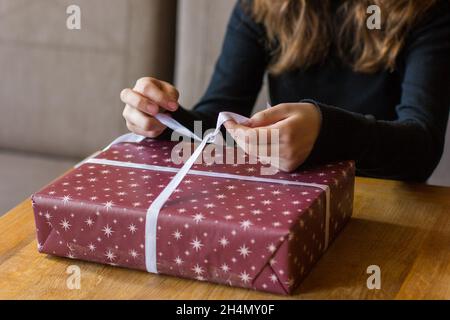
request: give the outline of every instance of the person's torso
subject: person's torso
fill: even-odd
[[[269,75],[269,88],[272,105],[289,102],[297,102],[303,99],[312,99],[325,104],[331,105],[355,112],[374,115],[377,119],[394,120],[396,116],[395,109],[401,98],[401,79],[399,73],[383,71],[373,74],[354,73],[349,66],[345,66],[334,59],[329,59],[322,64],[311,67],[306,70],[299,70],[288,72],[276,77]]]

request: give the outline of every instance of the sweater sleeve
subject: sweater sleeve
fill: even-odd
[[[192,130],[194,120],[202,120],[204,130],[215,127],[218,114],[222,111],[229,111],[248,116],[250,115],[261,87],[268,59],[265,47],[265,32],[262,26],[254,22],[248,11],[251,1],[237,1],[228,24],[224,42],[220,56],[216,64],[213,75],[206,92],[199,102],[195,105],[192,111],[181,108],[173,114],[174,118]]]
[[[402,76],[402,86],[401,101],[396,107],[397,120],[391,121],[376,120],[373,116],[354,113],[335,107],[315,102],[322,112],[322,128],[308,162],[327,161],[346,159],[355,159],[359,174],[375,177],[416,181],[424,181],[430,176],[442,156],[446,127],[449,115],[450,97],[450,16],[448,8],[444,11],[435,12],[411,33],[399,65]]]

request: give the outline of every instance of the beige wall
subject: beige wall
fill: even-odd
[[[179,0],[178,9],[178,15],[176,57],[176,70],[175,79],[181,95],[180,100],[182,105],[189,109],[199,100],[205,91],[212,75],[216,61],[221,50],[225,29],[236,0]],[[256,109],[264,108],[268,100],[266,87],[265,85],[258,100]]]
[[[446,143],[444,153],[439,165],[438,166],[429,181],[429,184],[435,185],[448,186],[450,187],[450,118],[447,128],[446,139]]]
[[[125,130],[121,116],[122,105],[119,99],[119,92],[126,86],[132,86],[138,77],[149,74],[168,80],[172,80],[176,8],[176,0],[0,0],[0,68],[2,75],[2,84],[0,88],[0,148],[14,149],[69,156],[84,156],[97,149]],[[81,7],[82,29],[74,31],[66,29],[66,7],[71,4],[77,4]]]

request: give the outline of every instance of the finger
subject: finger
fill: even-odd
[[[231,135],[236,142],[244,142],[246,145],[250,139],[250,137],[256,136],[256,130],[248,127],[241,124],[239,124],[232,120],[231,120],[224,122],[224,126],[226,129]]]
[[[160,81],[160,85],[161,85],[163,90],[174,102],[178,102],[179,98],[179,93],[177,89],[172,85],[169,83],[164,81]]]
[[[123,115],[127,121],[132,123],[136,126],[140,128],[144,131],[148,131],[164,129],[166,127],[154,118],[143,112],[137,109],[127,105],[124,110]]]
[[[228,130],[232,130],[236,131],[237,130],[241,130],[247,132],[256,131],[259,129],[255,128],[251,128],[251,127],[247,125],[248,121],[244,123],[237,123],[236,121],[232,120],[228,120],[222,125]]]
[[[236,127],[237,123],[233,120],[228,120],[223,123],[223,126],[228,130],[234,130]]]
[[[146,137],[155,138],[159,136],[164,131],[164,127],[163,129],[158,129],[146,131],[132,123],[127,121],[127,128],[131,131],[139,135],[145,136]]]
[[[248,125],[252,127],[260,127],[269,126],[274,124],[280,121],[285,119],[290,116],[290,109],[289,104],[282,104],[263,110],[253,115],[249,121]]]
[[[146,97],[135,91],[129,88],[122,90],[121,94],[120,94],[122,102],[132,107],[136,108],[145,113],[152,115],[156,115],[159,111],[159,106],[157,105]]]
[[[244,143],[247,145],[255,145],[279,143],[279,129],[277,128],[266,127],[258,128],[254,128],[241,124],[239,124],[232,120],[230,120],[226,122],[225,121],[224,126],[226,129],[237,142]]]
[[[241,125],[231,120],[224,123],[225,126],[235,141],[238,147],[244,151],[248,155],[257,157],[261,163],[274,165],[277,169],[277,164],[279,163],[280,149],[284,149],[288,147],[280,145],[279,129],[273,128],[249,128],[244,125]],[[256,139],[253,134],[256,134]]]
[[[161,107],[165,109],[170,111],[174,111],[178,109],[178,104],[177,100],[174,100],[170,95],[163,91],[162,86],[156,81],[138,81],[135,86],[134,90],[143,95]]]

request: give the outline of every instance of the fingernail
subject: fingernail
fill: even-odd
[[[154,114],[155,112],[155,106],[151,104],[150,103],[147,107],[147,110],[150,114]]]
[[[175,102],[172,101],[168,103],[168,106],[170,110],[174,111],[178,108],[178,104],[179,103]]]

